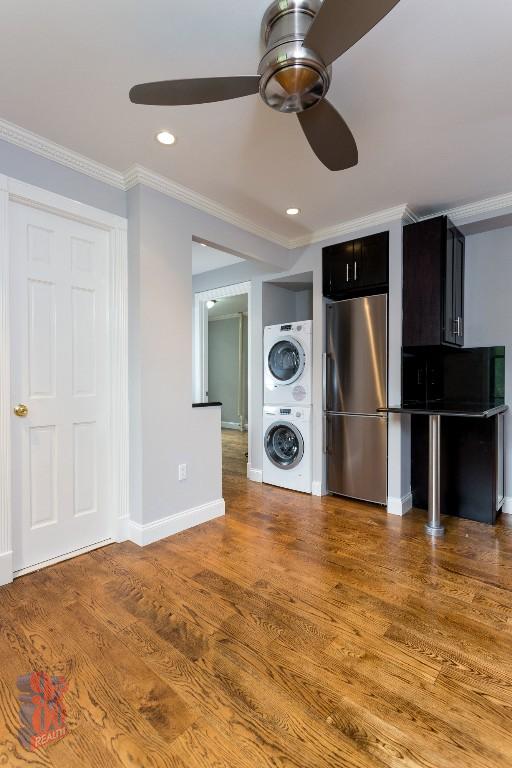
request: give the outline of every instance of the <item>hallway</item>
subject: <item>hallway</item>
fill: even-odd
[[[242,432],[231,429],[222,429],[223,481],[230,480],[228,481],[245,480],[247,477],[247,469],[248,435],[248,431]]]

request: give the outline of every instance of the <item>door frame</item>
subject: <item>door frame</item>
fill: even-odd
[[[101,210],[6,176],[0,174],[0,585],[10,583],[13,578],[36,568],[13,573],[12,505],[11,468],[12,457],[11,432],[13,417],[11,395],[12,366],[10,316],[10,262],[9,215],[10,203],[17,203],[76,221],[109,232],[108,292],[109,364],[108,378],[109,398],[108,495],[106,507],[109,517],[110,538],[102,542],[101,546],[114,541],[121,542],[127,539],[129,515],[129,420],[128,397],[128,268],[127,219]],[[38,567],[71,557],[93,547],[89,547],[36,566]]]
[[[248,296],[248,404],[247,412],[248,424],[248,467],[252,466],[251,462],[253,418],[252,395],[252,307],[251,282],[244,282],[202,292],[194,293],[194,323],[195,327],[194,340],[194,402],[207,402],[206,392],[208,388],[208,316],[207,301],[231,297],[244,294]]]

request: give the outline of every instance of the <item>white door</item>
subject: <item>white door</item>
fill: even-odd
[[[108,311],[107,306],[109,242],[107,232],[72,220],[12,202],[10,207],[11,269],[11,315],[13,375],[12,388],[13,408],[19,403],[27,408],[27,417],[13,415],[13,551],[15,572],[108,540],[111,532],[107,509],[106,483],[108,475],[107,429],[108,425]]]

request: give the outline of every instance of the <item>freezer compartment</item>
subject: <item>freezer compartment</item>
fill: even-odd
[[[327,413],[325,418],[327,470],[327,490],[332,493],[374,503],[387,504],[387,417],[346,415]]]
[[[327,305],[327,327],[325,373],[325,411],[337,413],[374,414],[378,408],[387,406],[387,295],[379,295],[371,297],[349,300]]]

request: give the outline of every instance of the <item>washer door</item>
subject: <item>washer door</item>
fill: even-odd
[[[292,424],[284,422],[276,422],[267,429],[264,440],[266,455],[273,465],[284,470],[290,470],[296,467],[302,459],[304,454],[304,441],[302,436],[298,429]]]
[[[271,374],[279,385],[288,385],[294,382],[302,375],[305,365],[305,356],[304,351],[299,342],[291,338],[283,338],[276,342],[272,347],[268,355],[268,368]]]

